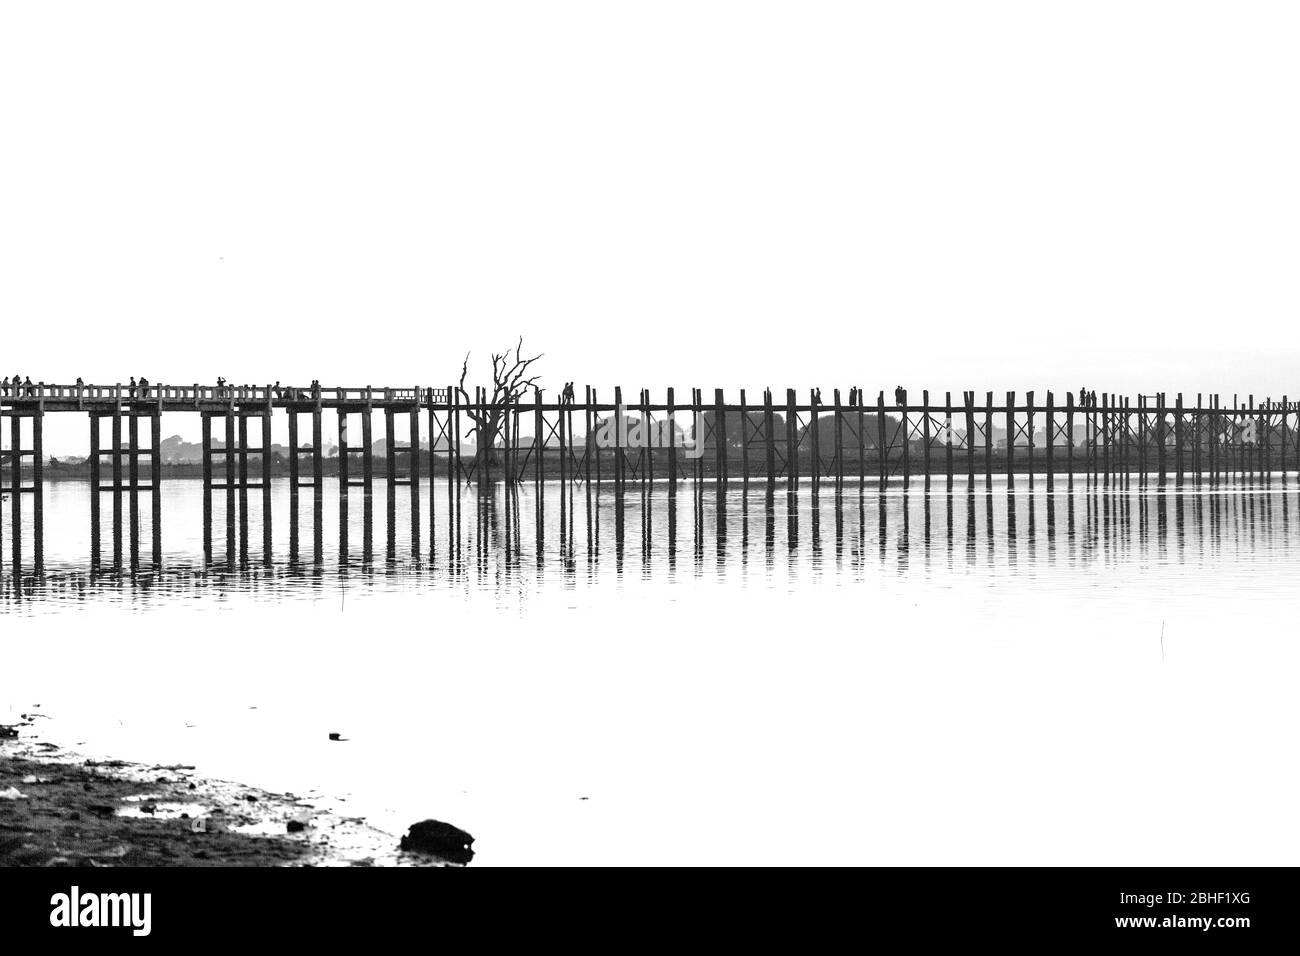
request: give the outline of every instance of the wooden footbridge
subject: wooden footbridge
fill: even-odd
[[[995,393],[921,393],[919,404],[900,389],[888,403],[883,392],[868,404],[861,389],[786,391],[782,402],[769,389],[755,398],[693,389],[679,402],[674,388],[654,402],[646,389],[627,400],[620,387],[603,403],[593,388],[547,401],[540,390],[505,403],[489,399],[490,390],[447,387],[319,387],[14,383],[1,391],[0,482],[10,499],[12,564],[21,564],[24,499],[31,502],[35,567],[43,566],[44,419],[47,414],[83,413],[89,419],[92,549],[97,555],[102,495],[109,494],[116,548],[126,510],[133,567],[136,562],[143,495],[151,506],[155,563],[161,563],[161,415],[193,413],[201,417],[205,557],[211,560],[213,495],[224,493],[227,557],[233,564],[237,536],[246,552],[249,492],[261,494],[264,550],[270,560],[271,489],[278,474],[288,485],[295,538],[300,490],[311,489],[316,533],[321,527],[326,468],[336,471],[340,512],[345,528],[352,489],[361,489],[367,519],[375,474],[373,418],[382,412],[386,439],[383,463],[391,519],[399,486],[408,487],[413,530],[421,526],[421,470],[428,469],[427,504],[431,531],[443,488],[450,517],[462,482],[610,483],[620,493],[631,483],[694,481],[799,487],[888,491],[963,479],[966,490],[991,489],[994,474],[1047,482],[1083,480],[1107,488],[1168,481],[1218,482],[1238,475],[1283,476],[1300,469],[1300,411],[1282,400],[1196,395],[1079,395]],[[271,425],[276,412],[286,413],[290,438],[282,461],[272,454]],[[338,416],[338,455],[326,458],[321,426],[326,415]],[[361,429],[358,444],[349,443],[353,418]],[[477,433],[490,434],[490,440],[470,444]]]

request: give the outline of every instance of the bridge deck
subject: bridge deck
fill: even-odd
[[[56,385],[35,382],[31,386],[14,384],[0,391],[0,407],[30,409],[33,405],[45,412],[110,410],[129,405],[143,410],[184,411],[225,411],[231,408],[263,408],[308,409],[315,408],[421,407],[447,405],[448,388],[334,387],[313,388],[262,386],[150,385],[146,387],[126,385]]]

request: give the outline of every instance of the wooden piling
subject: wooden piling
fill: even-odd
[[[878,428],[877,449],[878,455],[879,491],[884,492],[888,484],[888,463],[887,456],[888,444],[885,407],[883,390],[878,395],[877,409],[878,413]]]
[[[727,432],[725,420],[725,402],[723,389],[715,389],[714,400],[714,431],[715,453],[715,480],[721,484],[727,480]]]
[[[786,450],[787,489],[792,492],[796,489],[798,476],[796,395],[794,389],[787,389]]]
[[[621,495],[624,489],[625,477],[625,459],[624,452],[626,427],[622,391],[621,386],[616,386],[614,391],[615,445],[614,479],[616,492]],[[698,413],[696,417],[697,441],[699,436]]]
[[[818,389],[810,389],[810,397],[808,422],[805,428],[805,434],[808,438],[811,461],[810,475],[814,496],[819,492],[822,469],[820,456],[819,411],[820,400]]]
[[[44,565],[43,543],[44,531],[43,506],[43,428],[44,412],[42,403],[32,415],[32,443],[33,557],[35,569],[41,571]]]
[[[865,451],[865,426],[864,393],[860,387],[855,387],[855,397],[854,405],[856,409],[857,445],[859,480],[859,494],[863,492],[866,486],[865,479],[866,474]]]
[[[946,491],[952,491],[954,482],[953,457],[953,422],[952,417],[953,409],[950,391],[945,391],[945,425],[944,433],[946,465]]]
[[[749,482],[749,442],[751,426],[747,400],[746,389],[740,389],[740,425],[742,480],[742,487],[747,489]]]
[[[140,530],[139,497],[140,488],[139,461],[140,454],[138,416],[136,409],[133,404],[128,419],[128,470],[129,492],[128,510],[129,516],[129,545],[130,561],[133,568],[139,564],[139,534]]]
[[[90,454],[89,458],[91,494],[90,508],[91,512],[91,549],[92,565],[99,562],[101,470],[100,432],[100,417],[94,410],[89,414],[90,432]],[[210,521],[210,465],[207,446],[207,417],[203,414],[204,448],[203,456],[204,470],[204,509],[205,545]]]
[[[420,511],[420,494],[421,456],[418,406],[413,406],[409,411],[409,423],[410,459],[409,470],[412,535],[412,554],[419,555]]]
[[[1184,428],[1183,419],[1184,415],[1183,396],[1180,391],[1176,396],[1175,403],[1175,424],[1174,433],[1175,441],[1176,477],[1177,483],[1181,485],[1184,480],[1184,450],[1183,446],[1184,436]]]
[[[1157,404],[1156,409],[1157,419],[1156,440],[1158,444],[1157,450],[1159,471],[1159,481],[1162,485],[1166,482],[1167,470],[1167,411],[1164,392],[1158,392],[1157,397]]]
[[[543,479],[543,461],[545,445],[544,434],[544,418],[541,399],[541,391],[534,387],[534,426],[535,430],[534,449],[534,483],[540,498],[541,486]]]
[[[967,484],[966,489],[969,493],[974,490],[975,474],[975,445],[974,390],[963,390],[963,397],[965,414],[967,474]]]
[[[1049,389],[1046,393],[1045,418],[1045,430],[1046,442],[1044,454],[1047,487],[1050,492],[1054,487],[1054,456],[1055,406],[1054,393]]]
[[[248,556],[248,490],[249,480],[248,457],[248,431],[246,414],[241,410],[238,416],[238,469],[239,473],[238,486],[239,510],[239,541],[241,562],[246,564]]]
[[[985,480],[986,492],[991,491],[992,485],[991,481],[993,453],[993,420],[994,394],[991,390],[986,395],[986,402],[984,436],[984,450]]]
[[[203,506],[203,542],[205,564],[212,561],[212,528],[213,460],[211,416],[208,412],[201,412],[202,444]],[[96,418],[95,427],[92,433],[95,440],[95,461],[98,462],[98,422]],[[94,482],[98,485],[98,467],[95,466]]]
[[[835,471],[835,487],[837,492],[842,491],[843,479],[843,458],[844,454],[843,435],[843,419],[844,415],[840,391],[837,387],[833,392],[833,398],[834,404],[833,408],[834,420],[833,426]]]
[[[902,440],[902,475],[903,485],[905,490],[910,488],[910,424],[907,404],[908,400],[906,389],[900,392],[902,402],[900,410],[901,414],[901,420],[900,424]]]
[[[668,387],[666,399],[667,407],[667,424],[669,435],[668,466],[669,470],[669,482],[670,492],[675,492],[678,476],[677,446],[676,437],[677,433],[675,391],[674,387]]]
[[[21,419],[14,407],[10,422],[11,443],[10,462],[11,539],[12,566],[16,576],[22,567],[22,529],[21,514],[22,482],[21,451],[22,444],[21,435]]]
[[[1034,403],[1035,393],[1029,390],[1026,394],[1026,424],[1025,429],[1027,452],[1028,484],[1032,489],[1034,482],[1034,454],[1035,450]]]
[[[1073,483],[1075,444],[1074,415],[1075,409],[1073,392],[1067,392],[1066,407],[1067,468],[1067,483],[1072,489]]]
[[[1014,464],[1014,440],[1015,434],[1014,411],[1015,392],[1007,392],[1005,413],[1006,423],[1006,461],[1005,461],[1008,490],[1012,489],[1014,482],[1013,474]]]
[[[931,432],[931,410],[928,390],[922,390],[922,427],[923,449],[924,485],[926,493],[930,490],[932,469],[931,464],[932,439]]]
[[[235,478],[236,458],[236,426],[233,406],[228,406],[225,415],[225,476],[226,506],[226,544],[227,564],[232,567],[235,563],[236,547],[236,482]]]
[[[1109,489],[1111,480],[1111,426],[1109,410],[1110,395],[1104,392],[1102,396],[1101,417],[1102,446],[1103,460],[1102,466],[1103,476],[1103,486]]]
[[[122,500],[123,488],[122,459],[122,424],[120,394],[113,404],[111,438],[112,436],[112,457],[111,462],[113,485],[113,496],[112,513],[114,544],[114,566],[121,567]],[[13,527],[20,527],[16,519]],[[15,429],[18,422],[15,418]]]
[[[769,493],[774,489],[776,474],[776,465],[774,411],[771,388],[765,387],[764,391],[763,406],[764,449],[766,482]]]
[[[390,529],[395,528],[396,514],[396,462],[394,413],[391,407],[383,408],[386,451],[385,460],[386,510],[388,525]]]
[[[592,458],[597,452],[594,437],[594,429],[592,405],[593,401],[591,386],[584,386],[585,403],[584,408],[585,443],[584,462],[584,483],[590,487],[592,476]]]

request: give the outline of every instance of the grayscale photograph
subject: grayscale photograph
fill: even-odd
[[[7,912],[48,939],[70,929],[189,942],[206,932],[186,893],[233,899],[270,918],[330,892],[363,928],[387,893],[408,900],[475,875],[410,870],[564,868],[553,892],[601,894],[596,868],[844,869],[887,886],[862,912],[928,921],[947,910],[953,942],[1207,936],[1228,948],[1292,918],[1277,882],[1300,860],[1296,761],[1300,665],[1300,282],[1300,9],[1281,3],[860,2],[68,2],[0,2],[0,866]],[[818,897],[771,872],[769,891],[795,910]]]

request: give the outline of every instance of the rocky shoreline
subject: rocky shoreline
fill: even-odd
[[[274,793],[230,782],[203,778],[191,766],[134,764],[116,760],[95,760],[36,738],[30,720],[15,727],[0,727],[0,866],[412,866],[461,865],[469,859],[454,860],[402,850],[397,837],[368,825],[364,819],[324,810],[290,793]]]

